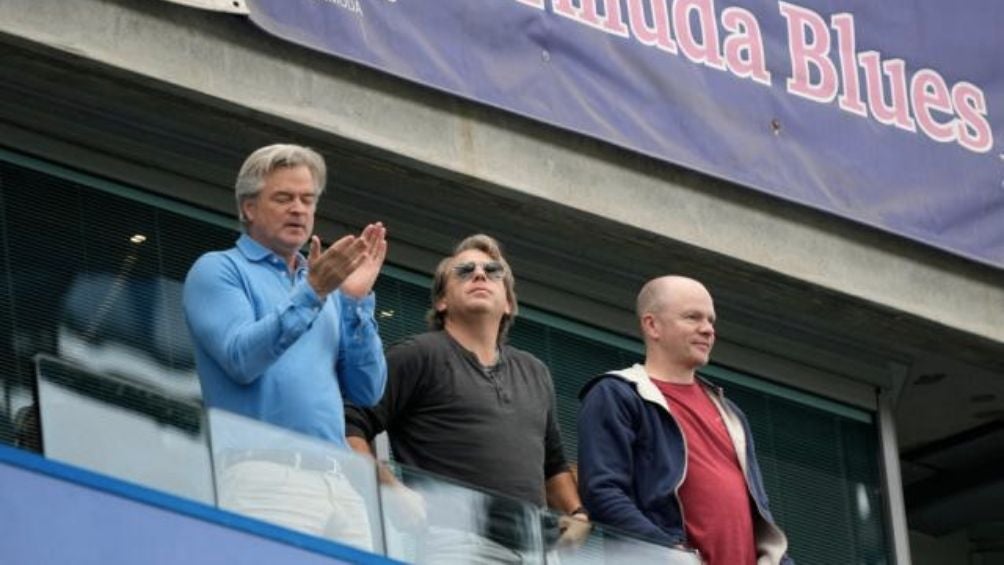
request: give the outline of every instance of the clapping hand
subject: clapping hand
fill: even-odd
[[[322,252],[320,239],[314,235],[311,239],[308,260],[309,271],[308,281],[316,293],[322,300],[331,292],[339,288],[347,295],[354,298],[363,298],[370,292],[385,259],[387,247],[386,236],[386,228],[380,223],[366,225],[360,236],[348,235],[336,241]]]

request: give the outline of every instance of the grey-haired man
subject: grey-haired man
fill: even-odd
[[[386,254],[385,228],[378,223],[368,225],[359,236],[347,235],[323,251],[319,238],[312,235],[317,202],[324,189],[326,171],[323,159],[314,150],[295,145],[276,144],[258,149],[247,158],[236,181],[236,201],[244,231],[233,249],[203,254],[190,269],[184,288],[184,309],[196,352],[196,361],[206,405],[256,419],[321,441],[296,443],[293,434],[283,440],[266,441],[263,434],[235,428],[212,430],[218,470],[221,474],[220,505],[272,522],[369,549],[370,533],[362,501],[343,476],[336,459],[320,446],[346,449],[342,394],[355,403],[369,406],[380,400],[386,380],[386,365],[373,314],[375,299],[370,291]],[[310,240],[309,254],[305,257],[299,251]]]

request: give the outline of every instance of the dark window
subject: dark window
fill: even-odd
[[[91,373],[162,390],[172,397],[198,398],[191,347],[179,306],[181,284],[191,263],[205,251],[230,247],[237,237],[235,221],[171,201],[7,153],[0,153],[0,414],[0,442],[38,449],[37,418],[33,413],[38,354],[49,354]],[[843,565],[886,562],[876,428],[869,414],[718,367],[706,371],[749,416],[774,513],[790,536],[792,557],[804,563]],[[575,460],[577,393],[587,380],[603,371],[625,367],[641,360],[640,344],[521,304],[523,312],[510,333],[511,344],[534,353],[551,368],[558,397],[557,407],[567,455]],[[377,284],[377,316],[386,345],[426,328],[424,317],[429,305],[429,277],[389,266]],[[135,411],[163,419],[171,405],[159,397],[147,402],[133,394],[130,398]],[[102,399],[134,389],[105,387],[93,392]]]

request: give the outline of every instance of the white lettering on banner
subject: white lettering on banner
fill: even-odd
[[[885,58],[875,50],[858,51],[853,13],[836,13],[827,19],[814,11],[782,0],[777,5],[786,25],[791,74],[784,83],[787,93],[822,104],[836,104],[840,110],[943,143],[953,142],[977,154],[991,151],[994,141],[985,94],[981,88],[965,80],[950,85],[940,73],[931,68],[911,69],[904,58]],[[757,17],[745,8],[727,7],[718,14],[714,0],[513,0],[518,3],[562,17],[600,32],[660,50],[668,56],[681,56],[691,62],[767,86],[773,85],[767,66],[763,38]]]
[[[363,16],[362,8],[358,0],[321,0],[324,2]]]

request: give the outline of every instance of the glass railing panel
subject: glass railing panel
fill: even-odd
[[[201,399],[201,388],[194,366],[194,352],[184,320],[181,306],[183,286],[181,282],[162,276],[130,276],[128,265],[141,260],[138,246],[132,245],[131,253],[125,255],[117,273],[77,272],[62,298],[55,343],[60,358],[90,371],[127,376],[178,397]]]
[[[35,357],[42,447],[47,457],[180,496],[208,503],[213,502],[213,486],[207,438],[199,402],[133,378],[89,370],[56,357],[40,354]]]
[[[696,552],[662,546],[649,542],[602,524],[592,523],[583,529],[582,524],[572,524],[568,533],[564,532],[564,527],[560,528],[564,534],[547,554],[548,565],[701,565],[702,562]],[[563,525],[568,519],[546,510],[543,523],[557,523]]]
[[[516,562],[530,564],[700,564],[694,553],[652,544],[596,523],[582,530],[579,537],[562,536],[562,517],[527,503],[395,463],[382,464],[383,480],[379,480],[375,461],[327,442],[217,409],[203,412],[200,404],[184,396],[120,376],[91,371],[52,356],[40,355],[35,357],[43,448],[47,457],[180,496],[219,506],[223,509],[406,562],[438,563]]]
[[[327,442],[218,409],[209,409],[207,413],[211,439],[213,464],[218,506],[223,509],[374,553],[385,554],[376,467],[373,460]]]
[[[390,463],[386,466],[395,477],[391,483],[383,482],[382,491],[384,526],[387,539],[388,557],[409,562],[434,564],[485,563],[514,563],[543,564],[546,546],[541,526],[541,512],[530,503],[474,488],[406,466]]]

